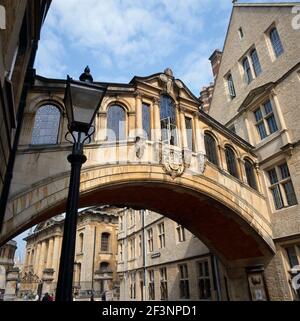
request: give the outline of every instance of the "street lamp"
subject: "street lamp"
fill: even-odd
[[[68,160],[71,164],[71,171],[67,204],[61,253],[57,286],[56,293],[56,301],[72,301],[72,294],[73,276],[75,252],[76,230],[78,208],[80,181],[80,173],[82,164],[86,162],[86,157],[83,153],[83,146],[85,142],[90,142],[94,129],[92,124],[106,92],[107,86],[93,84],[93,79],[87,66],[80,77],[80,81],[75,81],[68,76],[64,100],[66,110],[68,119],[68,132],[66,135],[66,140],[73,144],[72,154],[68,155]],[[67,138],[71,135],[71,139]]]

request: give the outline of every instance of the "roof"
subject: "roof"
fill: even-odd
[[[233,7],[289,7],[293,6],[300,5],[300,2],[277,2],[279,3],[274,2],[270,3],[266,2],[267,3],[239,3],[237,2],[233,4]]]

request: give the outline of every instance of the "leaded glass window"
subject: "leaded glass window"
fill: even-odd
[[[57,144],[57,142],[60,120],[60,113],[59,109],[55,106],[48,104],[50,105],[45,105],[39,108],[36,113],[34,125],[32,135],[32,145],[53,144]]]
[[[236,97],[236,95],[233,79],[231,74],[230,73],[227,77],[227,83],[229,94],[232,99],[235,97]]]
[[[235,154],[233,150],[229,147],[227,146],[225,149],[225,154],[227,166],[228,172],[232,175],[238,178],[239,177],[237,167]]]
[[[297,204],[297,201],[293,185],[287,163],[283,163],[282,165],[276,166],[268,171],[269,180],[270,184],[270,188],[273,198],[275,209],[280,209],[284,207],[295,205]]]
[[[160,98],[160,109],[161,129],[162,141],[167,143],[171,145],[177,145],[178,143],[177,135],[176,118],[176,113],[175,106],[173,101],[170,97],[166,95],[162,95]]]
[[[261,67],[258,55],[256,49],[253,49],[251,52],[250,57],[251,55],[252,65],[256,76],[257,76],[262,72]]]
[[[114,141],[125,140],[126,138],[126,117],[124,108],[118,105],[113,105],[109,107],[107,114],[107,137],[109,141]]]
[[[253,77],[251,71],[251,70],[248,59],[246,56],[243,60],[243,67],[244,71],[245,79],[248,85],[253,79]]]
[[[276,57],[279,57],[283,52],[283,48],[280,37],[276,28],[273,28],[270,32],[270,38],[274,52]]]
[[[245,169],[247,180],[248,185],[255,189],[257,189],[256,178],[255,179],[254,167],[252,163],[248,160],[246,158],[245,163]]]
[[[215,140],[210,134],[206,133],[205,132],[204,138],[206,154],[208,160],[212,163],[218,166],[219,165],[217,153],[216,141]]]
[[[150,106],[148,104],[144,104],[143,102],[142,109],[142,123],[144,134],[146,139],[150,140],[151,135],[150,118]]]

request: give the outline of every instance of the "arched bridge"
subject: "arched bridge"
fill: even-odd
[[[249,261],[256,263],[273,255],[274,249],[269,213],[262,190],[260,173],[251,146],[200,110],[200,102],[180,80],[174,78],[170,70],[147,77],[134,77],[129,84],[109,84],[108,91],[95,120],[95,132],[92,143],[84,147],[88,161],[82,166],[80,207],[103,204],[147,208],[163,214],[182,224],[197,236],[228,264]],[[67,157],[72,147],[64,140],[67,124],[62,100],[65,86],[65,81],[36,76],[35,83],[28,97],[25,117],[20,144],[18,150],[10,196],[0,241],[4,242],[21,231],[51,216],[64,212],[68,189],[70,169]]]

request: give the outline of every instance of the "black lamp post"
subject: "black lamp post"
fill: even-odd
[[[83,153],[83,146],[85,142],[91,142],[91,136],[94,132],[92,124],[94,120],[96,113],[100,106],[108,86],[102,86],[93,84],[93,79],[87,66],[80,77],[80,81],[74,81],[68,75],[64,101],[68,119],[68,132],[66,135],[66,140],[73,144],[72,154],[68,155],[68,160],[71,164],[71,172],[65,219],[64,225],[64,229],[56,294],[56,301],[72,301],[73,283],[73,276],[75,252],[76,231],[78,207],[80,182],[80,173],[82,164],[86,162],[86,157]],[[70,134],[71,139],[67,139]]]

